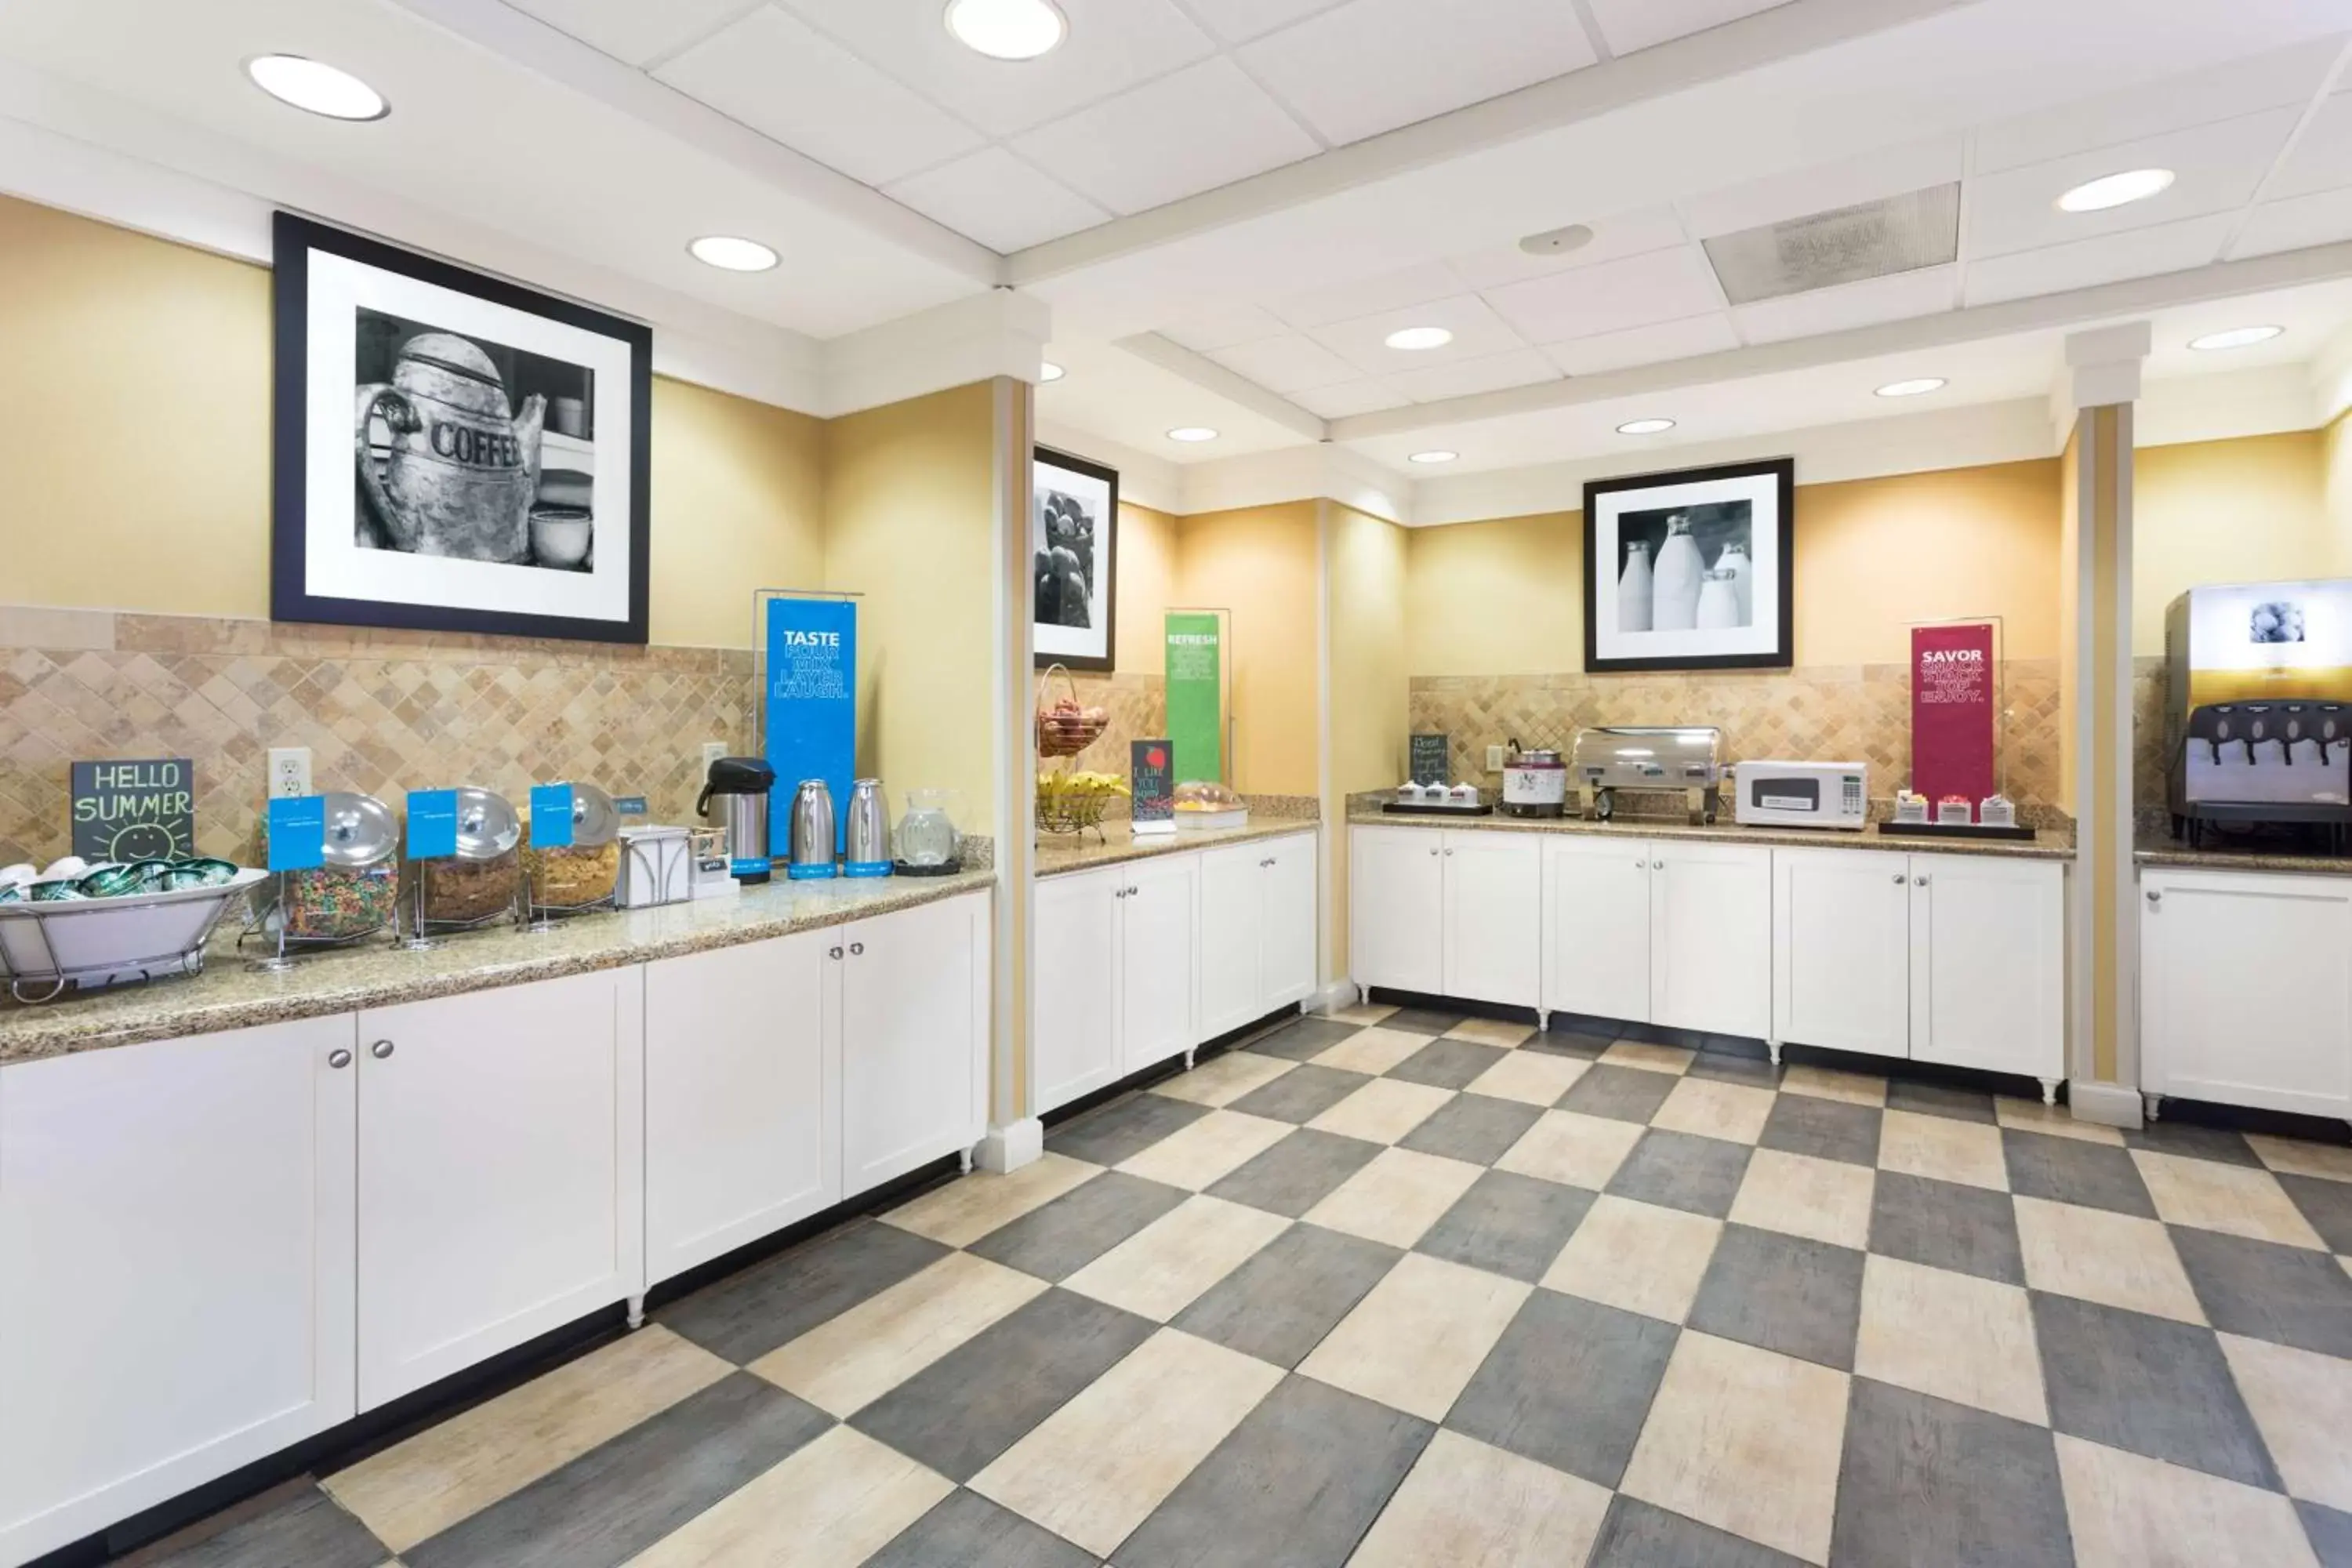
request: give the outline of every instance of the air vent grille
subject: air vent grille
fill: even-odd
[[[1705,239],[1705,250],[1732,305],[1741,305],[1949,263],[1957,258],[1960,186],[1955,183]]]

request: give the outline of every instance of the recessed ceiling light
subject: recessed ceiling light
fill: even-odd
[[[1066,22],[1057,6],[1046,0],[950,0],[944,16],[947,27],[957,39],[981,54],[1001,60],[1024,60],[1039,58],[1061,45],[1066,35]]]
[[[691,255],[706,264],[727,270],[740,272],[756,272],[770,269],[778,265],[779,257],[772,247],[749,239],[726,236],[709,236],[694,239],[688,247]]]
[[[305,111],[338,120],[362,121],[381,119],[389,113],[389,105],[381,95],[359,79],[334,67],[299,56],[269,53],[247,61],[247,76],[268,95]]]
[[[1445,449],[1434,449],[1411,454],[1408,460],[1417,464],[1441,464],[1456,460],[1459,456],[1458,452]]]
[[[2284,329],[2277,325],[2262,325],[2232,329],[2202,335],[2190,341],[2189,348],[2200,351],[2218,351],[2240,348],[2268,341],[2283,334]]]
[[[2169,169],[2147,168],[2119,173],[2095,179],[2068,190],[2056,200],[2058,208],[2070,213],[2084,213],[2108,209],[2155,196],[2174,184],[2175,173]]]
[[[1881,397],[1896,398],[1918,395],[1937,391],[1948,384],[1944,377],[1920,377],[1895,381],[1875,388],[1875,395]]]
[[[1643,436],[1662,433],[1675,427],[1675,420],[1663,417],[1649,417],[1633,420],[1616,426],[1618,433],[1633,436]]]
[[[1213,428],[1203,426],[1181,426],[1170,429],[1166,434],[1170,439],[1186,443],[1196,443],[1213,440],[1218,437],[1219,432]]]
[[[1064,377],[1066,373],[1064,367],[1052,362],[1041,362],[1039,379],[1041,384],[1056,382]]]
[[[1432,350],[1444,346],[1453,341],[1454,335],[1450,330],[1434,326],[1417,326],[1402,329],[1388,335],[1385,340],[1386,345],[1393,349],[1410,352]]]

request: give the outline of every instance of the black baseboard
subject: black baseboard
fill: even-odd
[[[1040,1120],[1046,1128],[1056,1127],[1087,1112],[1187,1071],[1185,1056],[1179,1052],[1107,1086],[1042,1114]],[[1301,1009],[1294,1004],[1213,1038],[1197,1047],[1192,1054],[1195,1065],[1238,1047],[1299,1017]]]

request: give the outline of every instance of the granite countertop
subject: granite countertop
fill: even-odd
[[[1076,837],[1041,840],[1034,850],[1034,876],[1040,879],[1115,864],[1315,830],[1318,821],[1303,816],[1255,816],[1244,826],[1213,830],[1185,830],[1141,837],[1132,837],[1125,820],[1106,823],[1100,842],[1091,832]]]
[[[2141,839],[2133,858],[2142,867],[2315,874],[2352,875],[2352,857],[2316,852],[2301,852],[2276,846],[2191,847],[2181,840],[2165,837]]]
[[[1743,826],[1727,821],[1696,827],[1680,818],[1623,818],[1601,824],[1573,817],[1528,818],[1501,815],[1459,818],[1381,813],[1377,807],[1351,809],[1348,819],[1352,825],[1542,834],[1576,834],[1653,839],[1706,841],[1769,847],[1791,847],[1991,856],[2032,859],[2072,860],[2075,854],[2073,834],[2043,829],[2032,840],[1942,839],[1882,835],[1875,824],[1862,831]]]
[[[444,996],[503,985],[614,968],[834,926],[992,887],[993,871],[973,870],[949,877],[793,883],[782,879],[730,896],[647,909],[574,917],[544,935],[506,927],[451,935],[431,951],[409,953],[382,940],[304,954],[289,973],[257,973],[245,963],[262,950],[257,940],[238,950],[230,921],[207,952],[207,968],[199,975],[117,986],[36,1006],[0,1001],[0,1064]]]

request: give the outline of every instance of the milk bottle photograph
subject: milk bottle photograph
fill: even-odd
[[[1586,668],[1589,672],[1789,668],[1791,659],[1794,463],[1787,458],[1589,481],[1584,485]]]
[[[1625,563],[1619,585],[1618,627],[1622,631],[1649,631],[1652,627],[1654,582],[1647,544],[1638,541],[1627,544]]]
[[[1690,630],[1695,626],[1705,562],[1687,519],[1678,515],[1670,520],[1654,567],[1654,605],[1650,629],[1660,631]]]
[[[1752,624],[1753,615],[1752,588],[1754,571],[1746,544],[1734,541],[1726,543],[1715,563],[1715,569],[1731,574],[1738,605],[1738,616],[1732,624],[1744,626]]]

